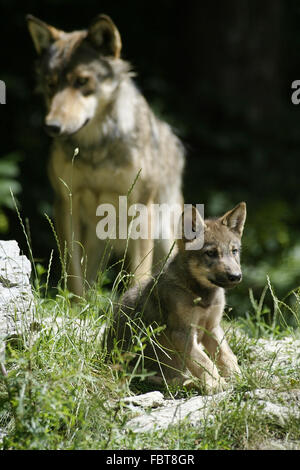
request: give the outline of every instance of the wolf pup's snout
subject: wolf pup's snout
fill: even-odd
[[[230,282],[235,284],[240,282],[242,278],[242,274],[240,273],[227,273],[227,277]]]
[[[226,288],[226,289],[235,287],[242,279],[242,274],[237,272],[238,273],[227,272],[223,274],[218,274],[213,278],[209,279],[212,283],[213,284],[219,287]]]

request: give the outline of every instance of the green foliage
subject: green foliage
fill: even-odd
[[[101,273],[95,286],[87,290],[85,298],[76,298],[65,289],[66,273],[65,255],[59,252],[62,271],[60,282],[53,289],[50,282],[50,272],[54,256],[52,250],[45,268],[42,263],[34,263],[35,309],[31,324],[25,323],[23,338],[7,340],[5,367],[0,374],[0,428],[4,430],[3,449],[137,449],[145,448],[180,449],[240,449],[255,445],[260,437],[271,432],[279,434],[278,426],[272,427],[270,422],[245,403],[241,409],[240,403],[245,392],[258,388],[274,388],[274,372],[281,388],[300,387],[298,371],[272,367],[273,359],[264,365],[263,374],[259,373],[251,355],[251,348],[260,337],[279,338],[289,335],[300,335],[300,291],[296,288],[280,301],[269,277],[261,296],[257,298],[251,289],[249,299],[251,310],[230,323],[224,321],[224,330],[232,348],[242,366],[242,377],[237,380],[230,395],[218,404],[217,420],[212,423],[208,419],[202,427],[194,428],[187,423],[169,427],[167,431],[156,431],[137,434],[127,430],[126,423],[133,417],[132,412],[122,403],[122,398],[132,393],[151,390],[146,380],[150,374],[143,366],[145,345],[151,343],[159,344],[159,335],[163,327],[145,326],[129,316],[126,321],[132,333],[131,349],[122,352],[116,342],[109,358],[105,347],[107,327],[111,324],[113,307],[120,292],[127,288],[130,277],[123,269],[124,259],[117,265],[119,270],[112,290],[108,290],[109,272]],[[161,389],[167,398],[189,398],[199,392],[165,384]],[[297,423],[289,421],[289,434],[296,439],[300,437]],[[20,223],[33,261],[32,247],[20,214],[17,210]],[[55,239],[57,239],[54,227],[48,217]]]
[[[0,161],[0,233],[7,233],[9,230],[9,218],[4,209],[14,209],[14,204],[12,199],[11,194],[18,195],[21,191],[21,186],[18,180],[19,174],[19,168],[18,163],[21,158],[19,153],[12,153],[1,158]]]
[[[259,415],[259,411],[246,404],[241,408],[240,404],[245,392],[257,388],[271,388],[275,370],[265,369],[263,376],[257,375],[257,370],[251,359],[251,347],[259,337],[277,338],[298,333],[284,322],[286,308],[292,313],[299,331],[300,295],[298,291],[291,293],[295,298],[294,310],[290,311],[285,301],[277,298],[269,281],[258,301],[250,291],[250,300],[253,310],[246,318],[224,323],[224,329],[234,352],[242,366],[242,377],[237,381],[231,394],[218,404],[218,412],[213,423],[208,420],[200,429],[190,426],[187,421],[179,426],[170,426],[167,431],[157,431],[136,434],[126,430],[126,424],[132,417],[132,412],[122,404],[122,398],[134,392],[142,393],[153,389],[145,380],[149,374],[144,369],[138,370],[131,361],[143,355],[145,343],[159,339],[159,331],[151,328],[140,330],[135,323],[128,319],[134,338],[131,352],[121,352],[116,344],[113,351],[111,361],[107,361],[104,334],[118,287],[112,293],[99,284],[88,292],[87,299],[74,303],[68,292],[58,288],[55,296],[42,296],[46,291],[44,284],[49,277],[42,266],[35,266],[38,278],[35,302],[35,313],[31,325],[26,325],[22,342],[13,340],[7,342],[5,366],[8,374],[0,376],[0,426],[5,432],[2,449],[140,449],[144,448],[163,449],[241,449],[255,444],[263,435],[283,432]],[[167,398],[188,398],[197,392],[175,386],[160,388]],[[278,369],[282,390],[300,385],[294,373],[289,376]],[[264,303],[267,292],[271,292],[275,312],[272,317]],[[292,438],[299,437],[297,424],[289,422],[289,433]],[[240,329],[246,331],[247,335],[241,334]]]
[[[27,340],[19,351],[8,343],[6,363],[6,367],[9,371],[3,381],[1,390],[6,412],[10,411],[13,420],[12,431],[4,440],[4,449],[47,449],[72,448],[78,429],[84,426],[85,418],[89,411],[89,404],[86,400],[89,395],[91,402],[97,398],[98,404],[104,402],[100,395],[107,396],[111,392],[109,385],[109,375],[107,367],[103,362],[100,345],[97,339],[103,320],[94,314],[94,310],[87,305],[83,308],[72,309],[68,300],[59,295],[56,301],[38,299],[35,323],[40,325],[38,331],[26,331]]]

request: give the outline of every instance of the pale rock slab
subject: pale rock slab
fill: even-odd
[[[34,300],[30,283],[31,265],[26,256],[20,254],[20,250],[16,241],[1,241],[0,242],[0,348],[4,340],[10,336],[20,334],[24,331],[24,327],[30,323],[32,319]]]

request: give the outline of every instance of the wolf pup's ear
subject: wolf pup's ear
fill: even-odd
[[[195,206],[187,206],[182,213],[181,218],[179,225],[179,232],[177,238],[177,243],[179,250],[197,250],[202,248],[204,240],[204,231],[206,227],[204,220],[200,214]]]
[[[27,15],[26,18],[28,26],[29,31],[31,36],[36,50],[39,55],[50,46],[51,43],[56,40],[59,36],[59,31],[55,28],[38,19],[31,15]]]
[[[242,202],[235,207],[235,208],[228,212],[220,219],[222,224],[227,225],[230,230],[234,232],[240,237],[242,236],[243,231],[246,218],[246,202]]]
[[[103,55],[112,56],[119,59],[122,46],[120,34],[117,28],[111,19],[106,15],[99,15],[93,20],[88,29],[88,34],[87,39],[93,44],[95,48],[100,50]]]

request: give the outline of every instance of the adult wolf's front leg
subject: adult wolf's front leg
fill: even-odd
[[[155,221],[153,216],[151,202],[152,204],[152,199],[150,199],[147,204],[147,211],[141,215],[139,220],[140,236],[136,240],[132,235],[132,231],[129,232],[129,238],[128,251],[131,271],[134,275],[136,281],[141,281],[148,278],[151,274],[153,259],[154,245],[154,241],[152,237],[152,225]]]
[[[83,280],[81,266],[81,239],[78,202],[76,198],[73,197],[72,206],[69,201],[63,198],[57,198],[55,202],[54,209],[55,223],[60,245],[62,255],[64,259],[65,248],[67,251],[67,284],[70,291],[79,296],[82,296],[83,292]]]
[[[153,257],[154,241],[151,239],[139,239],[137,240],[130,240],[129,243],[129,249],[128,247],[130,262],[130,271],[135,275],[135,280],[139,282],[144,280],[148,278],[151,274],[152,265]]]

